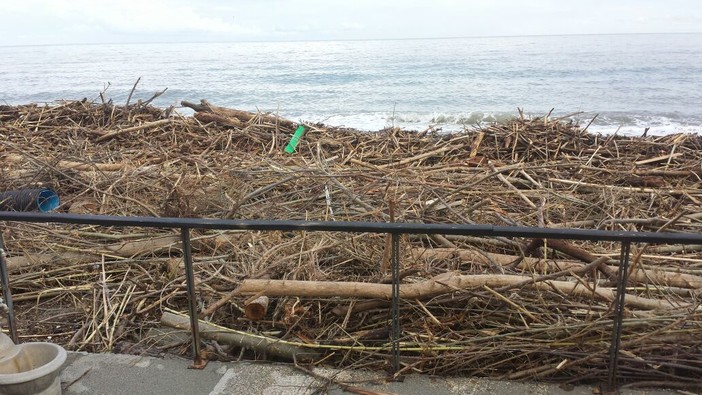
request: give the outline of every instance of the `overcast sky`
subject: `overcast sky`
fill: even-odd
[[[413,38],[561,34],[702,32],[702,0],[592,0],[588,1],[550,0],[354,0],[348,1],[326,0],[116,0],[106,1],[84,0],[0,0],[0,45],[16,45],[97,43],[236,41],[260,41]]]

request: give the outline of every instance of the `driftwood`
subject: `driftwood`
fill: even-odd
[[[214,122],[224,126],[237,127],[241,127],[245,126],[244,122],[243,122],[237,118],[233,118],[213,113],[203,112],[198,112],[194,115],[195,119],[196,119],[204,123]]]
[[[35,265],[43,265],[52,262],[63,262],[75,264],[94,262],[102,256],[107,257],[107,260],[118,258],[132,258],[145,255],[158,254],[159,252],[173,248],[180,248],[181,241],[179,236],[162,236],[145,240],[140,240],[120,243],[102,246],[94,249],[84,249],[79,252],[65,251],[58,253],[34,253],[11,257],[7,259],[8,270],[12,271],[24,267]]]
[[[255,351],[259,353],[264,353],[273,357],[282,358],[292,361],[307,362],[315,361],[320,358],[320,354],[312,348],[305,348],[277,339],[230,329],[211,323],[200,320],[198,320],[200,334],[203,338]],[[190,331],[190,321],[188,316],[180,314],[176,312],[166,310],[162,315],[160,321],[162,325],[186,331]]]
[[[102,142],[113,138],[117,136],[147,129],[159,127],[166,125],[173,121],[169,119],[163,119],[161,120],[155,121],[119,130],[105,134],[97,138],[95,142]]]
[[[324,297],[344,297],[390,299],[392,294],[392,285],[354,282],[331,282],[309,281],[279,280],[264,280],[248,279],[243,281],[237,291],[239,295],[246,295],[263,294],[269,296],[291,296],[319,298]],[[460,275],[453,273],[446,273],[420,283],[404,284],[400,287],[400,298],[411,300],[424,300],[447,293],[485,287],[496,288],[523,284],[530,279],[524,276],[506,275]],[[524,285],[544,291],[555,290],[573,297],[595,297],[609,302],[613,301],[616,294],[616,289],[598,287],[565,281],[546,281]],[[646,310],[684,308],[689,307],[689,304],[677,304],[664,300],[651,299],[635,296],[627,296],[626,305],[632,307]]]
[[[575,246],[565,240],[551,239],[546,241],[544,245],[549,247],[587,263],[591,262],[597,259],[595,255],[584,249]],[[611,280],[616,280],[616,272],[612,267],[607,266],[604,262],[596,267]]]
[[[547,259],[527,257],[522,257],[484,252],[475,250],[442,248],[435,248],[431,249],[412,249],[411,254],[414,259],[424,259],[430,261],[434,259],[449,259],[457,257],[466,262],[478,265],[491,266],[489,265],[511,266],[516,264],[516,268],[529,272],[544,273],[551,273],[566,270],[579,271],[584,265],[578,262],[556,259]],[[694,289],[702,289],[702,276],[676,272],[671,272],[656,268],[631,272],[629,276],[629,281],[642,283]],[[607,272],[616,272],[617,268],[605,265]],[[593,255],[593,262],[599,258]],[[598,268],[604,267],[601,263]]]
[[[288,129],[294,129],[296,124],[286,119],[266,114],[259,114],[238,110],[215,106],[202,99],[200,104],[198,104],[182,100],[181,105],[192,109],[196,111],[200,114],[207,113],[212,113],[212,115],[207,115],[203,120],[208,119],[212,121],[221,123],[225,125],[234,126],[241,126],[242,123],[249,123],[258,118],[265,122],[284,127]]]
[[[245,309],[244,307],[246,317],[251,320],[256,321],[260,320],[264,318],[267,312],[269,301],[268,296],[262,295],[246,301],[245,304]]]
[[[115,215],[289,220],[390,222],[425,223],[540,226],[623,231],[655,231],[670,222],[669,232],[702,233],[701,190],[702,136],[680,134],[642,137],[599,135],[594,124],[585,131],[575,120],[523,116],[458,132],[412,132],[391,128],[369,133],[321,125],[308,129],[293,156],[283,151],[296,123],[273,115],[227,109],[204,102],[190,104],[195,116],[170,116],[170,111],[141,104],[121,106],[105,102],[61,102],[49,105],[0,106],[0,170],[5,190],[48,185],[61,195],[60,212]],[[419,234],[400,238],[402,289],[422,298],[401,301],[401,359],[406,369],[436,375],[472,375],[586,382],[605,379],[612,327],[612,290],[617,282],[619,243],[535,241],[533,255],[527,247],[532,239]],[[381,267],[385,254],[385,235],[286,231],[218,231],[193,229],[194,272],[202,319],[247,333],[271,333],[283,340],[318,347],[320,361],[342,368],[361,366],[384,371],[391,356],[387,344],[389,280]],[[12,269],[10,278],[20,334],[46,338],[76,350],[104,353],[122,340],[144,344],[143,334],[155,326],[165,306],[187,311],[187,296],[179,239],[172,230],[6,222],[1,229]],[[619,372],[622,381],[699,382],[701,311],[697,309],[702,271],[702,246],[652,245],[645,249],[633,244],[632,274],[627,285]],[[246,299],[234,289],[266,274],[273,281],[304,281],[303,287],[321,285],[329,297],[270,296],[266,317],[255,322],[245,317]],[[382,287],[363,297],[340,296],[338,283],[358,284],[359,289]]]
[[[107,172],[124,170],[129,169],[131,165],[127,163],[95,163],[87,162],[69,161],[61,160],[54,164],[55,167],[61,169],[83,171],[94,171]],[[26,162],[27,158],[21,155],[12,154],[5,156],[4,160],[7,162],[19,163]]]

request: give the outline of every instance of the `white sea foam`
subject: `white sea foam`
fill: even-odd
[[[385,112],[317,115],[313,114],[290,115],[291,119],[316,123],[322,123],[334,126],[340,126],[369,131],[374,131],[389,127],[398,127],[402,129],[421,131],[429,129],[445,131],[458,131],[486,126],[496,122],[502,122],[517,117],[519,113],[515,112],[472,112],[450,113],[389,113]],[[702,121],[690,119],[678,120],[664,116],[659,116],[628,114],[624,116],[618,114],[614,116],[598,115],[588,127],[588,131],[592,133],[628,135],[662,135],[680,133],[702,134]],[[596,114],[579,114],[566,118],[583,127],[587,126]],[[548,113],[528,113],[527,117],[544,117]],[[568,115],[564,113],[552,113],[550,118],[559,118]]]

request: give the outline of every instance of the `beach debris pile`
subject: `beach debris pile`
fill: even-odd
[[[191,117],[140,102],[127,105],[83,100],[43,105],[0,106],[0,165],[2,190],[45,186],[57,191],[62,200],[58,212],[131,216],[203,217],[209,218],[507,225],[628,231],[700,232],[702,228],[702,135],[636,136],[600,135],[569,118],[516,116],[515,120],[449,133],[431,129],[417,132],[389,128],[372,133],[308,123],[292,154],[284,150],[300,124],[270,114],[252,113],[201,103],[182,103],[195,112]],[[400,237],[401,293],[400,316],[400,374],[419,372],[437,375],[468,375],[581,383],[606,379],[621,245],[615,242],[441,235],[404,235]],[[389,370],[390,366],[390,235],[368,233],[263,231],[191,230],[200,319],[219,332],[245,339],[233,343],[212,336],[203,339],[208,359],[288,359],[301,349],[308,350],[306,363]],[[49,339],[71,350],[150,354],[190,353],[189,338],[167,342],[158,340],[188,309],[179,230],[3,222],[2,228],[21,339]],[[702,367],[702,245],[633,244],[631,250],[618,373],[620,382],[687,387],[698,385]],[[280,349],[257,349],[247,336],[278,345]]]

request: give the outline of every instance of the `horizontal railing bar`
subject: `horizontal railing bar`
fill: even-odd
[[[24,222],[78,224],[109,226],[129,226],[163,228],[190,228],[228,230],[295,231],[327,231],[414,234],[439,234],[473,236],[569,239],[599,241],[638,242],[676,244],[702,244],[702,233],[672,233],[611,231],[582,229],[544,228],[517,226],[503,226],[464,224],[445,224],[365,222],[332,221],[274,220],[234,220],[199,218],[138,217],[53,213],[17,212],[0,211],[0,221],[17,221]]]

